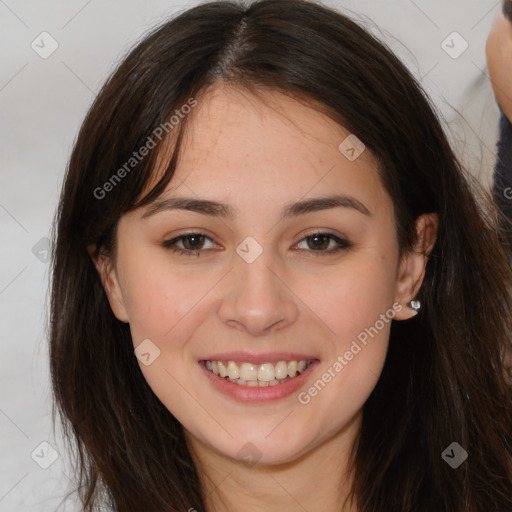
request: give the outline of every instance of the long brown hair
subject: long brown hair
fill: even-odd
[[[416,218],[425,212],[439,214],[439,232],[418,297],[424,307],[412,321],[392,323],[387,359],[380,379],[364,407],[362,428],[356,443],[353,494],[359,512],[510,512],[512,508],[512,388],[504,365],[512,348],[512,269],[504,249],[497,209],[462,167],[449,144],[439,120],[421,85],[385,45],[343,14],[308,0],[261,0],[246,4],[227,1],[206,3],[187,10],[154,30],[126,56],[97,96],[82,125],[71,155],[54,222],[49,340],[51,375],[55,400],[54,421],[58,411],[70,449],[76,454],[77,489],[85,511],[92,511],[103,501],[119,512],[189,510],[206,511],[199,473],[186,447],[181,425],[151,390],[138,366],[128,325],[115,318],[87,248],[91,244],[115,258],[116,225],[122,214],[150,203],[162,193],[173,176],[181,140],[189,118],[185,117],[173,128],[176,142],[164,173],[147,195],[140,197],[156,176],[157,157],[165,153],[163,142],[153,136],[155,148],[128,170],[126,163],[176,111],[220,81],[264,95],[267,89],[277,90],[316,107],[355,134],[377,158],[381,178],[394,203],[397,232],[402,253],[413,248]],[[469,453],[468,460],[454,470],[440,455],[455,441]],[[124,166],[121,180],[111,179]]]

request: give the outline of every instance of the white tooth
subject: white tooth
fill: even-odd
[[[229,361],[228,363],[228,367],[227,367],[229,378],[234,379],[238,379],[239,377],[239,371],[238,367],[234,361]]]
[[[228,373],[226,366],[220,361],[217,362],[219,371],[219,375],[224,378],[225,377],[229,374]]]
[[[288,373],[288,369],[286,361],[279,361],[276,365],[275,370],[276,368],[275,378],[278,379],[282,379],[287,377]]]
[[[268,381],[258,381],[259,387],[267,387],[268,385]]]
[[[252,381],[256,381],[258,377],[258,370],[257,366],[254,365],[249,363],[242,363],[242,364],[239,370],[239,377],[244,380],[249,381],[254,380]]]
[[[296,375],[297,367],[297,361],[290,361],[288,364],[288,376],[293,377]]]
[[[275,379],[275,370],[273,364],[269,363],[264,363],[259,366],[258,373],[258,380],[261,381],[265,381],[267,382]]]
[[[276,385],[303,372],[312,362],[303,360],[301,361],[279,361],[275,366],[271,363],[264,363],[260,365],[254,365],[250,363],[242,363],[240,367],[233,361],[229,361],[225,364],[221,361],[205,361],[206,368],[222,378],[227,378],[241,385],[252,386],[258,386],[263,382],[262,386],[272,385]]]

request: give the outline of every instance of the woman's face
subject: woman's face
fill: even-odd
[[[405,305],[421,285],[425,261],[412,254],[400,262],[392,203],[381,182],[372,156],[340,126],[318,112],[276,92],[265,96],[271,104],[262,102],[253,95],[219,86],[201,99],[193,114],[176,173],[161,199],[170,201],[155,210],[146,208],[125,214],[118,223],[116,267],[97,265],[107,273],[104,282],[112,309],[119,320],[129,323],[140,368],[155,394],[184,427],[188,439],[223,456],[272,464],[291,461],[357,423],[363,405],[378,381],[385,360],[391,319],[404,319],[414,315]],[[228,366],[230,377],[245,376],[245,386],[227,380],[207,369],[223,371],[216,361],[235,361]],[[301,374],[293,378],[296,360],[300,371],[311,359],[313,363]],[[172,247],[189,253],[173,252]]]

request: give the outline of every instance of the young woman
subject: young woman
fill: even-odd
[[[184,12],[149,34],[124,60],[102,88],[82,125],[70,161],[55,221],[50,336],[51,369],[56,405],[72,448],[76,448],[78,489],[84,510],[93,511],[102,503],[119,512],[158,511],[473,512],[512,511],[512,393],[510,376],[512,277],[496,208],[461,167],[420,84],[382,43],[342,14],[305,0],[261,0],[245,6],[232,2],[205,3]]]

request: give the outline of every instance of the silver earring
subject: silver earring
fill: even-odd
[[[407,305],[417,313],[421,308],[421,302],[418,300],[411,300]]]

